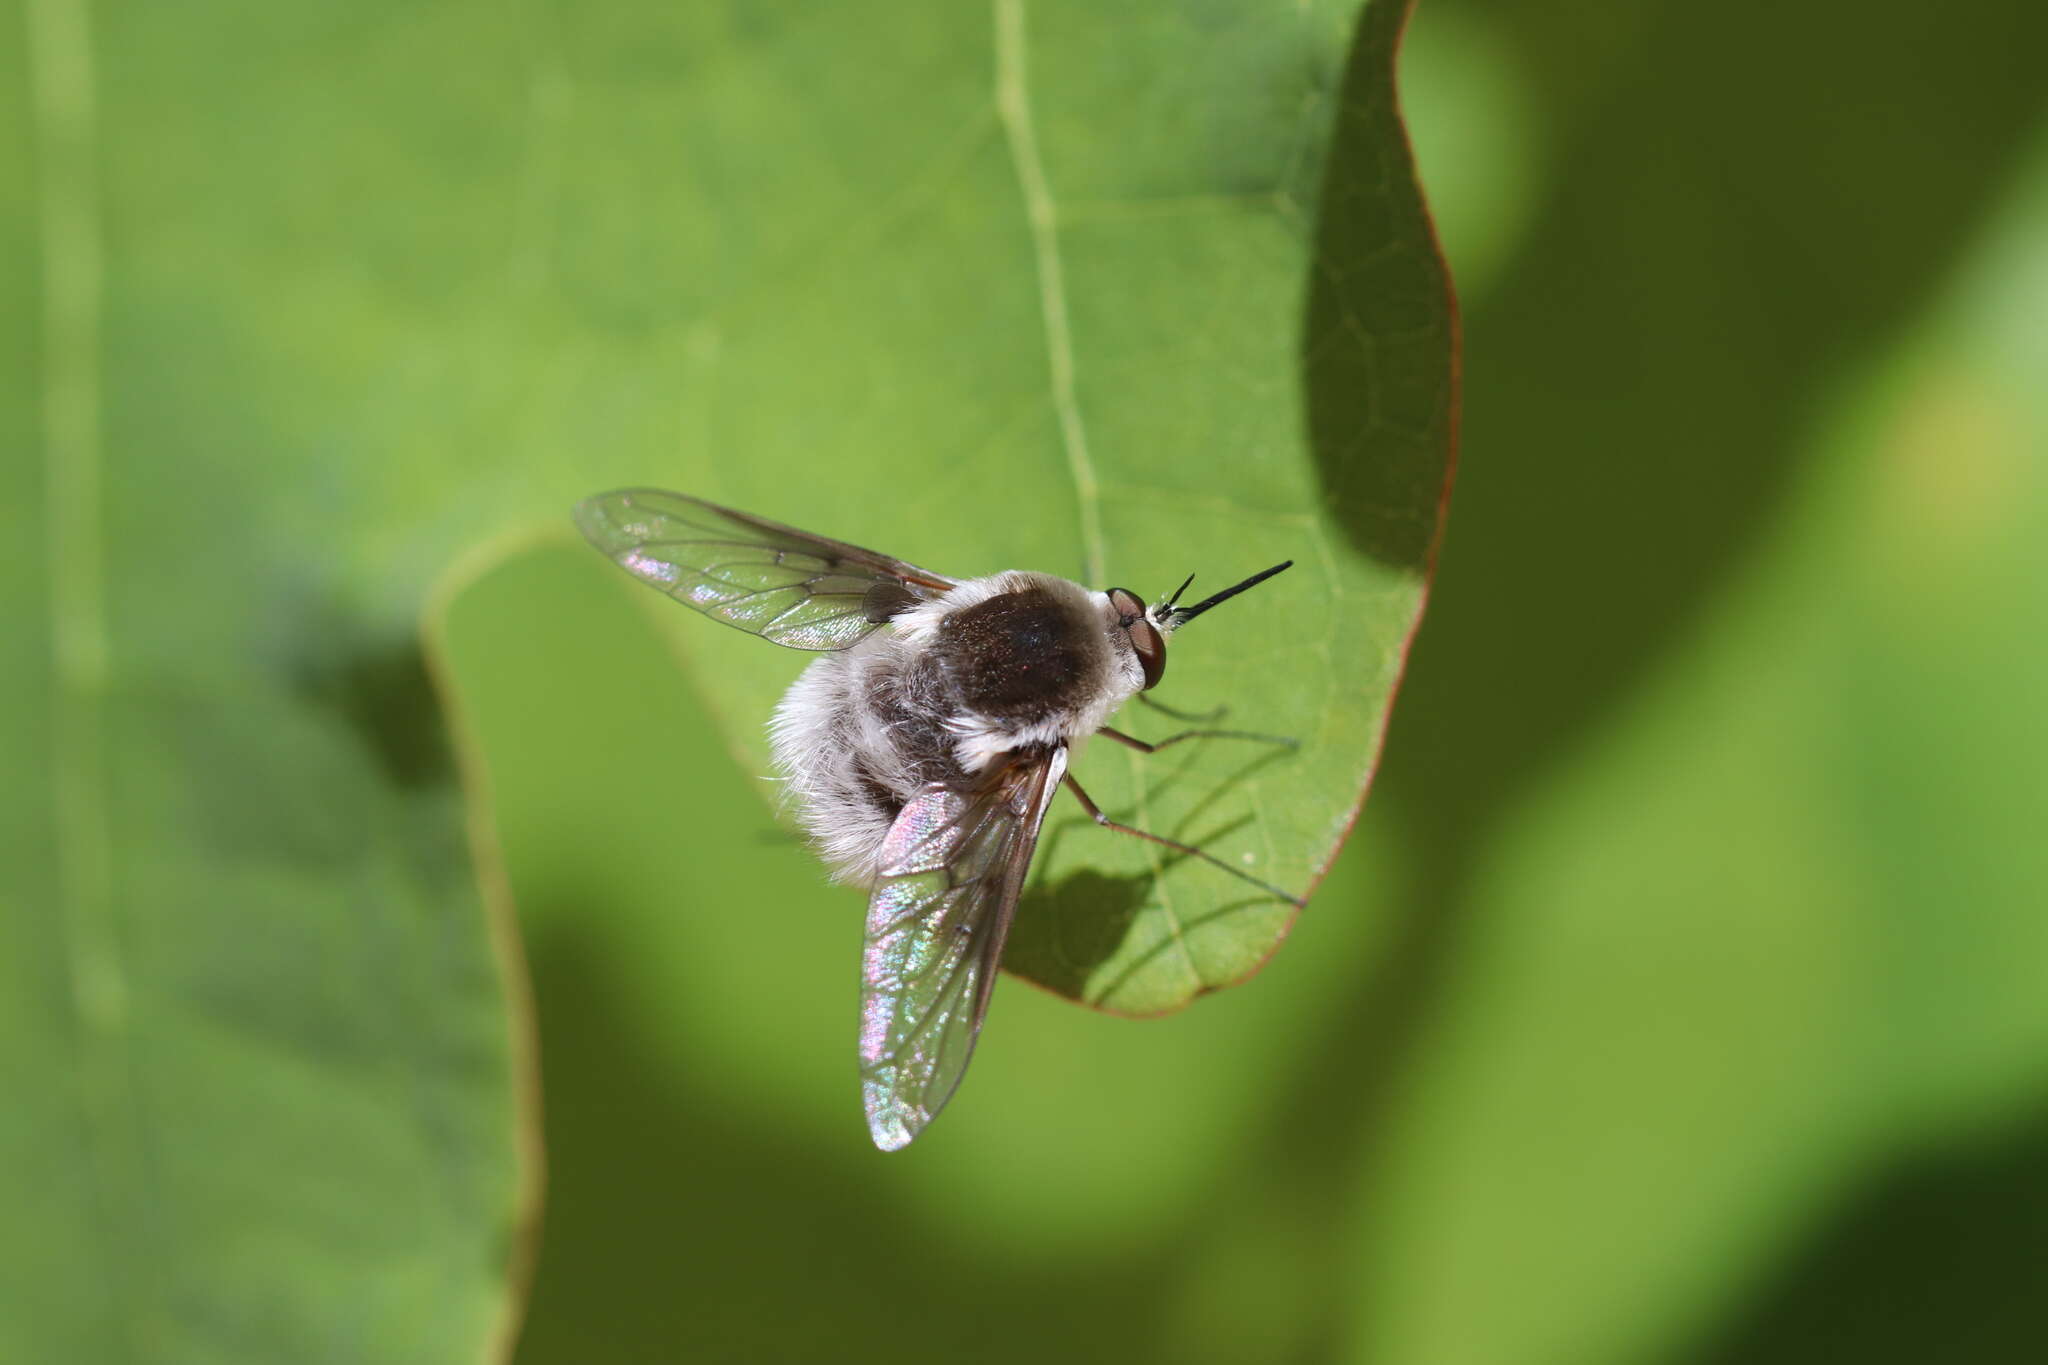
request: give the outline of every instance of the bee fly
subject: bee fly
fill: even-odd
[[[1069,750],[1096,732],[1145,753],[1194,736],[1265,738],[1222,731],[1189,731],[1150,745],[1104,724],[1124,701],[1160,683],[1172,634],[1202,613],[1291,566],[1283,562],[1191,606],[1176,605],[1191,581],[1151,608],[1125,588],[1094,591],[1053,575],[1015,570],[964,580],[676,493],[632,488],[598,495],[578,505],[575,519],[588,540],[629,573],[710,617],[789,648],[820,652],[778,705],[771,726],[772,751],[800,823],[838,879],[867,889],[860,1042],[862,1096],[875,1145],[893,1151],[911,1142],[957,1089],[985,1016],[1014,910],[1050,800],[1063,783],[1096,823],[1195,856],[1282,899],[1301,901],[1191,846],[1110,821],[1068,772]]]

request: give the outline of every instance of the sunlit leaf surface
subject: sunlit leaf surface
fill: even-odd
[[[1154,760],[1100,746],[1076,758],[1074,773],[1117,817],[1207,848],[1268,882],[1310,890],[1355,815],[1418,608],[1447,476],[1452,352],[1450,304],[1390,103],[1393,6],[1374,7],[1356,41],[1348,6],[1260,14],[1020,5],[921,14],[912,50],[871,53],[872,21],[850,17],[838,42],[745,51],[734,80],[672,90],[581,91],[573,127],[587,136],[624,118],[805,128],[764,170],[733,182],[763,234],[789,237],[784,266],[722,244],[703,264],[593,259],[564,288],[649,270],[678,296],[676,325],[650,324],[678,353],[658,444],[611,444],[581,462],[595,482],[662,483],[964,577],[1011,567],[1044,569],[1157,597],[1192,570],[1212,590],[1283,558],[1298,568],[1178,636],[1162,698],[1193,712],[1229,705],[1233,725],[1300,739],[1297,751],[1232,741],[1183,745]],[[1293,907],[1227,875],[1097,831],[1065,800],[1055,806],[1007,965],[1061,993],[1126,1013],[1160,1012],[1255,971],[1292,920]],[[680,612],[667,626],[748,762],[766,772],[762,722],[803,660],[735,638]],[[811,63],[842,48],[906,74],[915,94],[874,129],[865,85],[841,86]],[[693,220],[723,173],[685,163],[682,183],[639,188],[658,210]],[[624,192],[598,151],[561,164],[565,192],[582,202]],[[809,167],[821,137],[849,141],[859,176]],[[1127,727],[1158,739],[1186,725],[1133,708]]]

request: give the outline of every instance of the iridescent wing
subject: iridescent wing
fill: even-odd
[[[946,1103],[960,1083],[985,1017],[1010,923],[1047,808],[1067,768],[1067,750],[1059,745],[1040,757],[1018,759],[982,791],[966,793],[929,785],[906,805],[886,837],[865,924],[860,1051],[863,1098],[872,1139],[885,1152],[907,1146]]]
[[[597,495],[578,504],[574,519],[589,541],[628,572],[710,617],[793,649],[832,651],[848,648],[896,615],[955,586],[949,578],[889,557],[680,494],[650,489],[625,489]]]

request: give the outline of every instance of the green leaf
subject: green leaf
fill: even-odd
[[[577,496],[621,483],[664,483],[966,574],[1030,566],[1156,594],[1193,569],[1212,587],[1289,556],[1297,570],[1206,620],[1177,646],[1167,699],[1301,739],[1298,752],[1186,745],[1151,763],[1098,750],[1077,768],[1107,808],[1306,892],[1329,863],[1360,801],[1422,594],[1449,460],[1452,318],[1390,97],[1398,7],[1177,5],[585,6],[543,12],[446,3],[104,10],[33,0],[1,58],[0,438],[30,458],[0,461],[0,602],[27,648],[0,680],[5,967],[0,1054],[19,1100],[0,1123],[10,1211],[0,1354],[31,1359],[441,1359],[481,1354],[509,1320],[532,1162],[521,1156],[518,1001],[468,847],[463,783],[420,622],[465,550],[557,526]],[[1253,971],[1288,928],[1290,905],[1098,832],[1058,820],[1012,964],[1063,992],[1126,1012],[1162,1011]],[[757,751],[765,712],[800,660],[675,612],[669,626],[733,742]],[[677,781],[649,755],[652,792]]]
[[[1452,327],[1448,298],[1390,98],[1395,6],[1372,8],[1355,44],[1344,8],[1230,17],[1189,9],[1028,8],[1006,0],[989,14],[955,9],[918,27],[948,37],[915,79],[904,125],[872,133],[832,182],[770,173],[742,178],[762,223],[832,223],[826,235],[790,244],[791,271],[755,283],[745,261],[720,266],[722,291],[694,298],[680,336],[683,434],[672,448],[606,454],[607,482],[666,484],[963,576],[1025,566],[1160,595],[1191,570],[1213,588],[1290,557],[1298,568],[1178,637],[1163,697],[1187,710],[1231,706],[1231,725],[1298,738],[1295,752],[1236,740],[1186,744],[1152,759],[1097,745],[1073,769],[1112,816],[1205,848],[1256,877],[1306,894],[1329,863],[1362,798],[1426,579],[1448,467]],[[1121,1013],[1158,1013],[1253,973],[1289,928],[1295,907],[1211,867],[1098,831],[1065,802],[1050,819],[1006,965],[1056,991]],[[762,721],[802,661],[672,612],[678,645],[751,766],[767,771]],[[859,90],[841,92],[804,49],[746,57],[779,78],[649,97],[681,124],[771,125],[795,88],[825,102],[803,116],[847,135],[873,118]],[[572,199],[608,197],[588,158],[570,158]],[[1154,739],[1185,726],[1135,708],[1121,724]],[[599,92],[578,100],[582,118],[622,117]]]

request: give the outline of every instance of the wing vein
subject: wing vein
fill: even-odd
[[[871,1135],[885,1151],[906,1145],[937,1114],[959,1083],[978,1037],[1018,896],[1047,806],[1066,768],[1063,747],[1038,755],[1021,754],[984,789],[963,791],[933,784],[907,802],[890,831],[870,901],[864,939],[860,1070]]]

